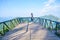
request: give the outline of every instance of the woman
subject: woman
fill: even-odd
[[[31,13],[31,21],[33,21],[33,13]]]

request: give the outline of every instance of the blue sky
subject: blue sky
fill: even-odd
[[[58,17],[60,17],[59,13],[60,15],[60,0],[0,0],[0,17],[30,17],[31,11],[33,13],[35,17],[38,17],[46,15],[54,15]]]

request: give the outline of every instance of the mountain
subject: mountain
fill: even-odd
[[[51,20],[60,22],[60,18],[57,17],[53,15],[44,15],[46,16],[42,16],[42,18],[49,19]]]

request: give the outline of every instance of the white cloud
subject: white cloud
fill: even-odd
[[[54,5],[56,0],[48,0],[48,1],[43,4],[45,4],[44,7],[40,12],[40,13],[45,14],[50,11],[57,8],[58,7],[60,6]]]

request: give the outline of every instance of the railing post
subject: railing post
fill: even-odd
[[[20,24],[19,17],[18,19],[18,23]]]
[[[51,30],[52,32],[53,28],[52,21],[50,19],[50,26],[49,27]]]
[[[40,20],[42,26],[42,17]]]
[[[46,28],[46,26],[47,20],[45,18],[45,23],[44,27]]]
[[[44,26],[44,18],[43,20],[43,28]]]
[[[39,22],[40,25],[40,18],[38,18]]]
[[[41,25],[41,23],[40,20],[41,21],[39,17],[39,22]]]
[[[9,30],[10,29],[6,23],[4,22],[3,21],[4,26],[5,24]]]
[[[42,26],[44,26],[44,19],[42,19]]]
[[[43,19],[41,19],[41,25],[43,25]]]
[[[40,18],[40,23],[42,26],[42,18]]]
[[[4,35],[3,33],[4,36],[6,30],[6,32],[9,31],[10,27],[9,29],[8,24],[7,26],[5,22],[3,22],[3,31]],[[6,25],[8,29],[5,30],[4,28],[6,27],[4,25]]]
[[[10,20],[10,21],[14,27],[15,27],[15,26],[12,21],[14,20]]]
[[[58,27],[58,23],[56,21],[56,32],[57,34]]]
[[[4,24],[3,25],[3,35],[5,35]]]

